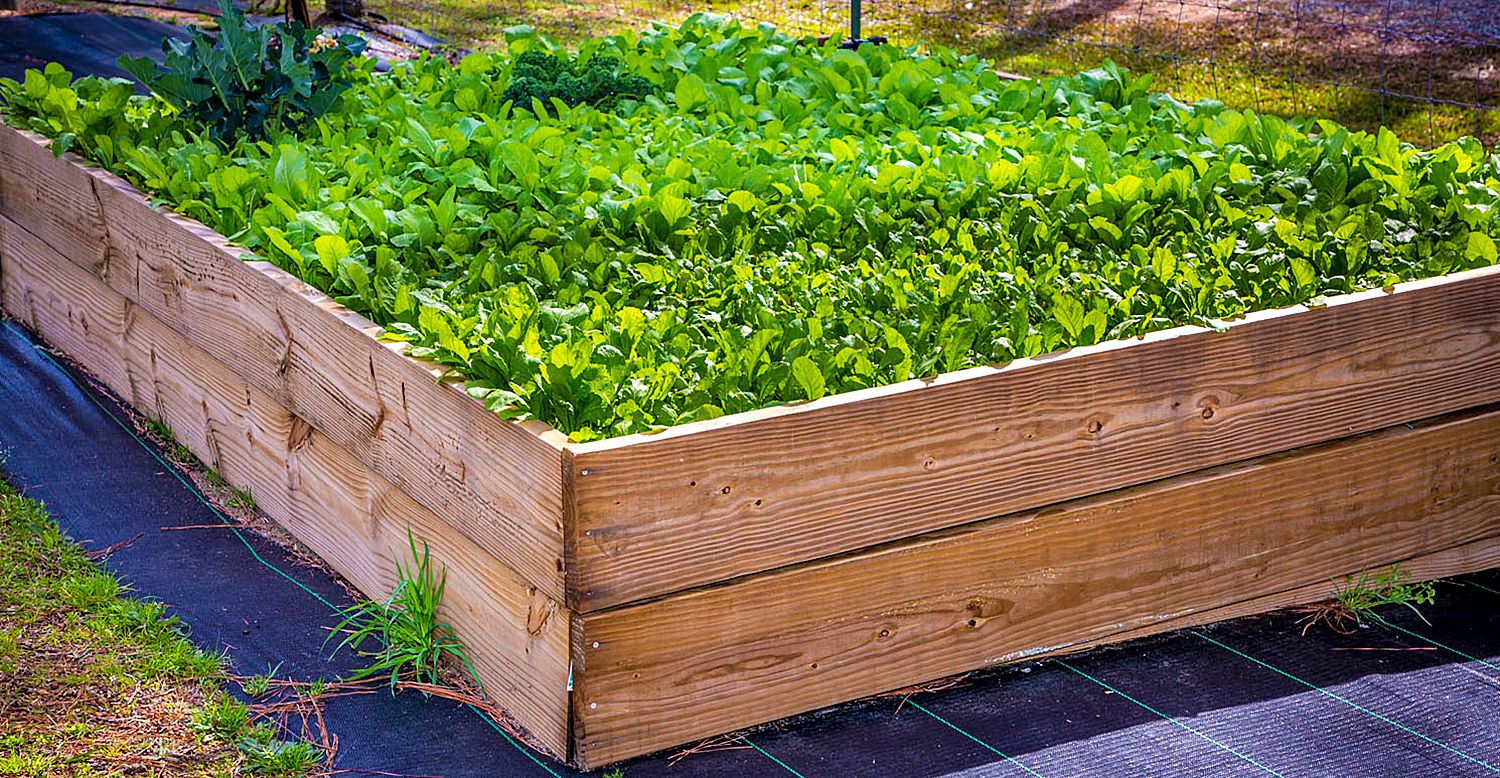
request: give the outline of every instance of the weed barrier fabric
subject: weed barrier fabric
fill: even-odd
[[[1439,585],[1438,604],[1422,609],[1428,622],[1399,607],[1381,611],[1394,627],[1357,629],[1347,636],[1318,625],[1304,633],[1295,613],[1257,617],[1034,664],[971,675],[945,691],[871,699],[769,725],[677,761],[664,754],[624,764],[625,776],[965,776],[1316,775],[1480,776],[1500,772],[1500,576],[1493,571]],[[323,639],[351,600],[327,573],[297,563],[279,547],[245,532],[246,543],[228,528],[166,531],[163,527],[221,524],[219,519],[181,479],[118,422],[125,412],[105,391],[51,359],[13,322],[0,327],[0,437],[5,477],[49,508],[71,536],[93,550],[141,536],[108,556],[104,564],[142,596],[165,602],[200,646],[227,654],[236,673],[257,675],[279,665],[278,676],[302,680],[345,677],[357,664],[346,652],[331,658]],[[422,776],[558,776],[579,774],[511,742],[474,711],[446,700],[381,692],[327,700],[324,719],[338,740],[336,768]]]
[[[75,75],[89,74],[126,78],[130,76],[115,63],[123,53],[133,57],[147,56],[158,61],[162,60],[162,39],[168,37],[184,37],[183,29],[162,22],[135,16],[117,16],[99,13],[51,13],[0,18],[0,77],[22,80],[27,69],[42,69],[50,62],[58,62]]]
[[[5,453],[4,475],[28,496],[42,501],[71,537],[91,550],[138,538],[108,556],[104,564],[139,596],[166,603],[198,646],[227,654],[234,673],[252,676],[278,667],[277,676],[302,681],[345,678],[358,667],[357,656],[323,647],[325,638],[340,618],[324,601],[346,609],[353,601],[326,572],[299,563],[278,546],[244,531],[248,546],[161,461],[115,420],[126,418],[123,408],[101,391],[86,385],[38,350],[14,323],[5,322],[0,335],[0,447]],[[382,688],[374,693],[328,699],[324,715],[330,732],[338,737],[337,768],[409,775],[474,776],[572,774],[560,765],[516,748],[466,705],[409,692],[394,696]],[[182,526],[212,526],[208,529],[162,530]]]

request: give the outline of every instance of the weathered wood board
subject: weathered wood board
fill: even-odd
[[[465,393],[457,380],[441,381],[442,369],[406,357],[400,345],[376,341],[380,328],[270,264],[244,261],[221,237],[196,222],[149,207],[143,195],[110,173],[55,157],[39,138],[0,125],[0,155],[7,172],[0,180],[0,211],[78,265],[297,415],[554,598],[562,599],[560,434],[503,421]]]
[[[90,370],[94,376],[136,408],[168,423],[179,441],[236,486],[250,488],[258,505],[365,593],[379,597],[391,591],[398,563],[409,558],[407,530],[430,545],[434,561],[448,570],[444,613],[463,636],[487,692],[554,753],[567,753],[569,614],[556,602],[307,424],[146,312],[61,256],[10,219],[0,216],[0,251],[4,268],[0,283],[4,309]]]
[[[1483,563],[1500,563],[1500,410],[1492,409],[1276,455],[1012,515],[838,559],[808,564],[639,604],[575,617],[575,746],[585,764],[596,764],[963,671],[1112,639],[1155,631],[1195,614],[1292,591],[1313,600],[1330,597],[1334,577],[1486,541]]]
[[[1333,299],[1326,307],[1256,313],[1220,332],[1183,328],[1054,355],[839,396],[802,407],[781,408],[573,447],[569,569],[577,611],[586,612],[732,577],[829,556],[926,532],[1500,400],[1500,267]]]

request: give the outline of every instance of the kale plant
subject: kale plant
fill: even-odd
[[[530,49],[519,54],[513,63],[510,82],[502,98],[521,108],[531,109],[533,98],[548,104],[553,97],[570,106],[585,104],[606,106],[619,97],[644,95],[651,91],[652,83],[637,75],[621,72],[621,61],[614,56],[597,53],[580,62],[536,49]]]
[[[337,107],[348,84],[349,61],[365,50],[365,40],[351,34],[332,38],[294,21],[262,26],[252,24],[226,0],[219,0],[221,12],[217,37],[194,28],[187,39],[169,38],[163,42],[164,70],[148,58],[121,57],[119,65],[182,113],[185,118],[205,123],[214,139],[228,143],[241,136],[259,140],[276,131],[296,132],[311,121]]]

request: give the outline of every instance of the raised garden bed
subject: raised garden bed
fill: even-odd
[[[411,357],[408,345],[378,339],[383,329],[267,262],[249,259],[206,226],[151,205],[130,184],[71,155],[56,158],[42,137],[0,125],[0,303],[141,411],[168,423],[183,443],[369,595],[388,593],[410,529],[449,571],[445,610],[464,640],[488,694],[549,750],[588,767],[962,671],[1325,598],[1339,577],[1398,562],[1413,577],[1443,576],[1500,565],[1500,268],[1491,266],[1249,315],[1217,328],[1180,327],[1040,356],[580,444],[539,421],[507,422],[472,397],[449,368]]]
[[[469,646],[489,694],[549,749],[591,766],[952,673],[1327,597],[1333,578],[1396,562],[1418,577],[1442,576],[1500,565],[1500,410],[1500,318],[1500,269],[1483,269],[1248,317],[1220,332],[1191,328],[670,429],[664,433],[576,445],[535,423],[502,422],[434,368],[375,338],[380,329],[264,262],[245,261],[210,230],[158,208],[114,175],[51,153],[42,139],[0,128],[0,281],[5,309],[142,410],[168,422],[182,442],[367,593],[387,591],[411,526],[449,571],[449,614]]]

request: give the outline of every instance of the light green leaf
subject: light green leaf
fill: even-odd
[[[272,246],[280,251],[288,257],[301,262],[303,257],[287,239],[281,230],[271,227],[265,227],[264,231]]]
[[[760,201],[758,197],[749,191],[743,190],[737,190],[728,194],[727,201],[728,204],[744,214],[752,211],[760,205]]]
[[[1309,262],[1299,257],[1291,257],[1290,262],[1291,268],[1298,287],[1306,287],[1311,286],[1316,283],[1318,276],[1317,272]]]
[[[664,194],[658,198],[657,207],[659,212],[669,225],[674,225],[689,215],[692,210],[690,203],[685,199],[669,194]]]
[[[339,235],[321,235],[314,240],[314,247],[321,265],[331,274],[335,275],[340,261],[349,255],[350,249],[346,240]]]
[[[1500,252],[1497,252],[1497,246],[1494,240],[1487,234],[1472,230],[1468,235],[1465,255],[1468,259],[1494,263],[1500,260]]]
[[[823,374],[815,362],[806,355],[795,357],[792,363],[792,375],[809,400],[817,400],[825,395],[825,383]]]
[[[1083,329],[1085,313],[1084,307],[1080,301],[1070,297],[1060,296],[1055,300],[1052,312],[1053,316],[1056,320],[1071,337],[1076,339]]]
[[[675,91],[675,98],[680,110],[691,112],[710,104],[712,100],[702,79],[695,74],[689,73],[679,78]]]
[[[1177,260],[1175,254],[1170,250],[1159,246],[1153,251],[1152,260],[1152,269],[1157,278],[1165,283],[1171,281],[1176,275]]]

